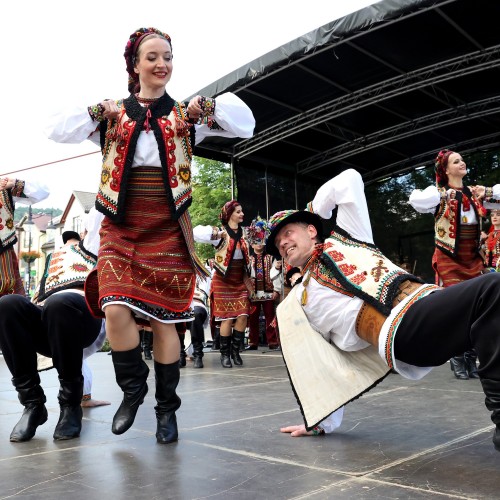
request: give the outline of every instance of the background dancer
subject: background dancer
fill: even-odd
[[[244,216],[243,210],[239,202],[235,200],[231,200],[222,207],[220,217],[222,228],[209,226],[195,226],[194,231],[195,240],[201,243],[210,243],[215,246],[214,272],[212,278],[211,304],[215,321],[220,321],[220,342],[221,364],[224,368],[232,368],[231,359],[236,366],[244,365],[240,355],[245,333],[250,308],[249,297],[250,281],[250,265],[249,246],[241,226]]]
[[[449,150],[441,150],[435,160],[436,186],[430,186],[423,190],[413,190],[408,201],[419,213],[433,213],[435,218],[435,248],[432,263],[436,278],[436,284],[447,287],[481,275],[484,269],[484,263],[479,253],[480,245],[480,218],[486,216],[486,211],[481,202],[474,194],[474,188],[463,184],[463,179],[467,173],[467,167],[460,154]],[[450,358],[450,366],[456,378],[460,380],[466,380],[470,378],[478,378],[476,361],[478,356],[473,349]]]
[[[16,202],[29,205],[39,202],[48,197],[49,193],[48,189],[41,184],[37,183],[24,181],[8,177],[4,177],[0,179],[0,297],[4,295],[15,293],[21,295],[26,294],[23,282],[19,272],[19,263],[14,248],[17,239],[14,221],[14,211]]]
[[[105,100],[73,114],[56,118],[49,137],[60,142],[81,142],[88,138],[101,144],[103,155],[102,174],[96,204],[97,209],[106,215],[103,222],[97,273],[89,278],[86,288],[89,303],[97,316],[104,311],[117,382],[124,393],[124,398],[113,420],[112,433],[122,434],[130,428],[147,392],[148,367],[142,358],[136,321],[146,317],[153,331],[157,429],[156,438],[159,443],[170,443],[179,439],[175,412],[181,403],[176,391],[179,380],[179,363],[180,343],[174,324],[192,320],[191,303],[197,274],[206,276],[206,270],[196,257],[188,208],[191,202],[191,162],[194,146],[209,135],[222,135],[228,137],[252,137],[255,122],[250,109],[234,94],[224,94],[215,99],[199,96],[193,97],[187,106],[169,96],[164,89],[172,75],[172,44],[169,35],[154,28],[141,28],[130,35],[124,53],[129,80],[129,97],[115,101]]]

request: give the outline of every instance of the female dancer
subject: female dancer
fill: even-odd
[[[483,243],[484,259],[485,266],[495,271],[500,263],[499,256],[500,258],[500,209],[494,209],[490,211],[491,224],[491,228]]]
[[[419,213],[435,213],[435,251],[431,262],[436,276],[436,284],[447,287],[481,275],[485,267],[479,253],[480,243],[480,217],[486,217],[486,211],[474,188],[463,185],[463,179],[467,173],[466,165],[459,153],[444,149],[439,152],[435,160],[436,182],[438,186],[430,186],[423,190],[415,190],[411,193],[409,202]],[[456,378],[460,380],[466,380],[470,378],[478,378],[476,363],[477,356],[473,350],[451,358],[450,363]]]
[[[216,248],[214,263],[215,271],[212,277],[211,305],[216,321],[221,321],[220,332],[220,343],[221,363],[224,368],[232,368],[231,358],[236,366],[244,365],[240,353],[248,318],[250,305],[249,300],[249,286],[250,266],[249,247],[243,233],[241,225],[244,215],[241,205],[235,199],[226,203],[222,208],[220,215],[220,219],[223,224],[222,228],[209,226],[195,226],[194,231],[195,240],[201,243],[212,243]]]
[[[174,323],[192,320],[191,303],[194,291],[196,274],[206,275],[205,269],[196,257],[188,208],[191,202],[191,160],[194,146],[208,135],[222,135],[228,137],[251,137],[255,122],[250,109],[234,94],[224,94],[215,99],[197,96],[186,105],[171,98],[164,90],[172,75],[172,44],[169,35],[154,28],[140,28],[129,37],[124,53],[129,80],[129,97],[117,101],[106,100],[70,116],[59,117],[48,136],[59,142],[80,142],[89,137],[100,142],[103,153],[103,164],[96,208],[106,215],[102,225],[97,273],[87,280],[86,292],[89,305],[97,315],[104,311],[117,382],[124,392],[123,400],[113,420],[112,432],[120,435],[130,428],[147,392],[148,365],[142,359],[136,318],[145,318],[151,325],[154,336],[156,394],[157,440],[160,444],[177,441],[178,435],[175,413],[181,402],[175,391],[179,380],[179,340]],[[98,295],[95,291],[94,282],[98,280]]]

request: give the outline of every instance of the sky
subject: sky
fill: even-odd
[[[123,54],[129,35],[139,27],[152,26],[171,35],[174,63],[172,78],[165,89],[174,99],[182,100],[229,73],[276,48],[329,22],[374,3],[376,0],[273,0],[256,0],[246,3],[233,0],[191,1],[86,0],[80,3],[56,0],[9,2],[9,13],[5,8],[2,17],[2,76],[0,83],[4,116],[2,123],[2,153],[0,157],[0,174],[27,180],[42,180],[51,190],[50,196],[33,207],[65,209],[73,190],[97,192],[101,158],[96,146],[89,141],[79,144],[57,144],[47,138],[45,128],[50,114],[75,106],[95,104],[107,98],[118,99],[127,96],[127,76]],[[51,162],[59,162],[34,169],[30,168]]]

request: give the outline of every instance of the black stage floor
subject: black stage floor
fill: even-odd
[[[51,437],[58,418],[56,371],[52,369],[41,374],[48,401],[49,419],[38,431],[34,439],[26,443],[9,443],[9,434],[22,413],[4,361],[0,356],[0,499],[154,499],[420,499],[425,498],[500,499],[500,454],[494,450],[491,440],[493,425],[484,406],[484,397],[478,380],[456,381],[447,365],[436,369],[420,382],[410,382],[397,375],[390,375],[372,391],[347,407],[343,423],[337,433],[328,436],[293,438],[279,432],[280,425],[301,423],[301,417],[288,380],[281,353],[262,349],[244,354],[244,368],[222,369],[218,353],[205,353],[205,369],[193,369],[191,361],[182,371],[179,392],[183,402],[177,414],[180,434],[178,444],[160,445],[155,441],[154,376],[151,370],[149,381],[150,390],[132,428],[120,437],[110,432],[111,420],[122,397],[115,381],[110,356],[99,352],[88,360],[94,375],[93,398],[112,401],[110,406],[85,409],[83,429],[80,439],[55,443]]]

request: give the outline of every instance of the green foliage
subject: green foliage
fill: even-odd
[[[200,225],[220,225],[219,216],[221,208],[227,201],[231,199],[231,177],[230,166],[224,163],[212,160],[196,157],[195,162],[193,180],[193,202],[189,211],[191,215],[193,226]],[[195,243],[196,252],[202,261],[214,257],[214,249],[212,245]]]

